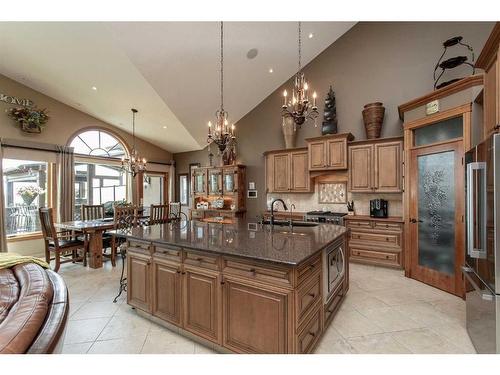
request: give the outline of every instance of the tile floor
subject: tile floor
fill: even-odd
[[[402,271],[352,264],[350,274],[350,290],[339,311],[316,349],[316,353],[326,354],[333,353],[476,353],[465,330],[465,304],[463,300],[411,279],[404,278]],[[70,316],[63,347],[63,353],[99,353],[104,354],[167,353],[216,353],[210,349],[137,315],[126,303],[124,294],[115,305],[112,301],[116,294],[121,268],[121,262],[114,269],[108,261],[102,270],[84,268],[79,264],[64,264],[60,271],[68,286],[70,294]]]

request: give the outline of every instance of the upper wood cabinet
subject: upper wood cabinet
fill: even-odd
[[[484,98],[483,103],[484,125],[484,138],[487,138],[490,134],[499,130],[500,122],[500,34],[500,23],[497,22],[480,55],[475,66],[485,70],[484,77]]]
[[[385,193],[402,192],[402,154],[403,142],[398,138],[390,141],[384,140],[365,141],[349,146],[349,190],[353,192],[372,192]]]
[[[345,133],[343,134],[337,134],[307,139],[309,160],[309,170],[312,171],[335,170],[344,170],[348,168],[347,155],[347,142],[355,139],[351,133]]]
[[[291,193],[300,192],[311,192],[311,185],[308,167],[308,152],[306,148],[300,148],[298,149],[273,151],[266,153],[266,178],[267,192],[287,192]]]

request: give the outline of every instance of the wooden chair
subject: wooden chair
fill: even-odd
[[[137,207],[133,205],[121,205],[114,207],[114,229],[122,229],[131,228],[137,226],[138,222],[138,216]],[[111,257],[112,265],[115,266],[116,264],[116,260],[117,248],[119,244],[119,240],[114,236],[112,236],[111,249]]]
[[[103,204],[99,205],[89,205],[81,204],[81,218],[83,221],[90,220],[97,220],[105,218],[105,209]],[[103,233],[102,243],[103,251],[103,255],[112,258],[112,254],[108,256],[105,252],[105,249],[112,248],[112,236],[107,233]],[[86,236],[85,240],[88,241],[88,239]]]
[[[94,220],[103,219],[105,216],[104,205],[88,205],[82,204],[81,207],[81,218],[83,221],[90,220]]]
[[[165,204],[166,205],[151,205],[149,215],[150,213],[149,224],[150,225],[167,223],[169,220],[169,205]]]
[[[53,212],[53,208],[39,208],[39,214],[41,226],[45,244],[45,257],[48,264],[51,260],[55,260],[55,266],[54,271],[58,272],[61,263],[83,261],[83,265],[86,266],[87,244],[83,241],[74,238],[70,231],[63,231],[57,232],[54,225]],[[71,255],[70,259],[61,260],[61,256],[66,257],[67,255]],[[78,257],[78,250],[82,250],[82,255]],[[55,258],[51,258],[50,252],[55,254]]]

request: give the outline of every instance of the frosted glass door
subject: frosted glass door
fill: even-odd
[[[448,151],[440,153],[419,156],[417,160],[418,166],[418,220],[418,265],[453,276],[455,268],[455,218],[454,151]]]
[[[463,218],[465,198],[464,193],[464,167],[462,163],[462,141],[456,141],[446,144],[418,148],[411,151],[409,171],[409,225],[410,241],[408,242],[410,257],[411,277],[459,296],[463,293],[463,282],[461,278],[461,269],[464,259],[464,222]]]

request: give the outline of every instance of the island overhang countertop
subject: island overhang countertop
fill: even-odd
[[[291,229],[287,226],[279,226],[261,225],[254,220],[242,219],[235,219],[233,223],[229,224],[195,221],[183,221],[112,231],[116,236],[148,242],[157,245],[167,245],[212,252],[224,255],[229,255],[294,266],[306,260],[347,232],[346,227],[329,224],[321,224],[311,227],[301,227],[295,226]]]

